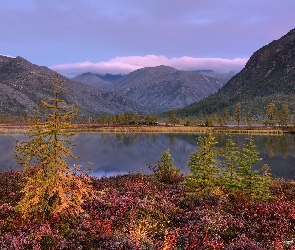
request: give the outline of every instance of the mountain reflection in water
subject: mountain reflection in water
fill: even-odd
[[[84,167],[90,162],[94,163],[89,167],[94,171],[90,174],[99,177],[104,175],[108,176],[133,172],[136,173],[143,171],[150,174],[148,165],[153,164],[158,160],[164,150],[170,149],[175,165],[179,168],[181,168],[183,173],[187,173],[188,169],[187,164],[190,154],[196,151],[197,141],[199,135],[187,134],[111,134],[81,133],[71,138],[76,145],[73,149],[74,155],[83,157],[78,159],[75,164]],[[259,163],[256,167],[260,167],[264,164],[268,164],[274,177],[279,177],[295,180],[295,137],[291,135],[271,136],[260,136],[252,136],[263,161]],[[14,141],[9,135],[0,135],[0,169],[6,171],[10,168],[21,170],[22,168],[18,166],[12,156]],[[241,148],[246,142],[247,135],[231,135]],[[218,134],[214,136],[218,142],[218,147],[225,146],[226,134]],[[23,136],[13,136],[19,139],[23,139]],[[71,165],[75,162],[69,159],[68,161]]]

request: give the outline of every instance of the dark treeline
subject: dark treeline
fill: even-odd
[[[258,125],[263,125],[267,127],[273,127],[277,126],[282,127],[286,127],[294,124],[294,118],[287,105],[278,105],[271,101],[265,108],[264,114],[260,116],[256,116],[251,109],[251,107],[245,107],[242,103],[238,102],[236,105],[234,110],[229,110],[225,108],[219,112],[214,113],[209,115],[202,112],[186,117],[179,116],[177,110],[173,109],[168,112],[168,116],[159,115],[155,112],[151,114],[147,113],[142,113],[127,111],[115,115],[107,114],[102,114],[97,116],[75,115],[72,119],[72,123],[77,124],[90,124],[113,125],[157,125],[159,118],[164,123],[173,125],[180,124],[187,126],[219,126],[234,125],[239,127],[242,126],[251,128],[253,124]],[[28,124],[35,120],[35,115],[22,114],[18,116],[4,115],[0,115],[0,124]]]

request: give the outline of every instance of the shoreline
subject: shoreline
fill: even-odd
[[[88,132],[89,133],[123,133],[127,134],[142,133],[164,133],[199,133],[201,134],[209,132],[215,133],[240,134],[254,134],[263,135],[263,134],[270,135],[281,135],[285,133],[293,133],[294,131],[278,128],[252,127],[252,128],[220,126],[207,127],[197,126],[180,126],[178,125],[174,126],[144,125],[111,125],[89,124],[73,124],[73,128],[72,131],[78,133]],[[26,124],[0,124],[0,134],[11,133],[17,133],[28,132],[31,126]]]

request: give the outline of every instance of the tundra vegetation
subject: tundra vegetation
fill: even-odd
[[[190,171],[185,176],[173,165],[173,158],[168,148],[164,151],[158,162],[151,166],[152,174],[141,173],[98,178],[81,174],[66,164],[65,157],[74,157],[71,152],[72,144],[64,138],[73,135],[69,131],[71,124],[70,119],[74,113],[73,107],[67,105],[60,97],[62,83],[57,77],[54,82],[53,98],[44,101],[45,108],[49,110],[45,120],[35,119],[30,136],[31,140],[16,143],[16,157],[24,167],[23,172],[12,171],[0,172],[0,249],[182,249],[294,249],[295,233],[295,186],[293,182],[279,179],[272,179],[268,172],[268,166],[256,167],[261,161],[251,136],[244,145],[237,145],[229,135],[225,148],[219,149],[213,134],[207,133],[199,137],[197,150],[190,155],[188,164]]]

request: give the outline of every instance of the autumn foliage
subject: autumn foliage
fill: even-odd
[[[22,173],[10,171],[5,173],[0,172],[1,189],[0,194],[0,249],[262,249],[294,249],[295,227],[295,185],[291,182],[280,180],[273,180],[270,189],[272,198],[257,202],[235,197],[213,195],[206,198],[187,193],[183,185],[164,184],[154,180],[151,175],[134,174],[105,178],[97,178],[91,177],[91,189],[95,195],[90,199],[86,199],[82,205],[83,211],[76,215],[69,214],[64,216],[54,215],[44,221],[34,218],[29,221],[24,221],[14,207],[22,197],[21,189]]]
[[[38,111],[35,119],[33,119],[31,131],[28,135],[28,140],[22,141],[16,141],[16,158],[19,164],[24,167],[24,185],[21,191],[23,195],[16,208],[22,215],[24,219],[35,217],[44,219],[47,216],[54,216],[58,214],[77,214],[83,211],[81,205],[88,194],[87,186],[89,180],[85,175],[83,179],[76,176],[77,168],[70,168],[66,162],[66,157],[76,158],[71,151],[72,145],[69,140],[65,139],[74,134],[70,132],[71,126],[71,119],[75,113],[75,107],[72,105],[67,105],[64,100],[60,98],[61,94],[66,93],[62,86],[64,81],[59,80],[59,75],[57,74],[53,82],[54,89],[47,89],[54,97],[44,99],[42,103],[46,116],[42,117]]]

